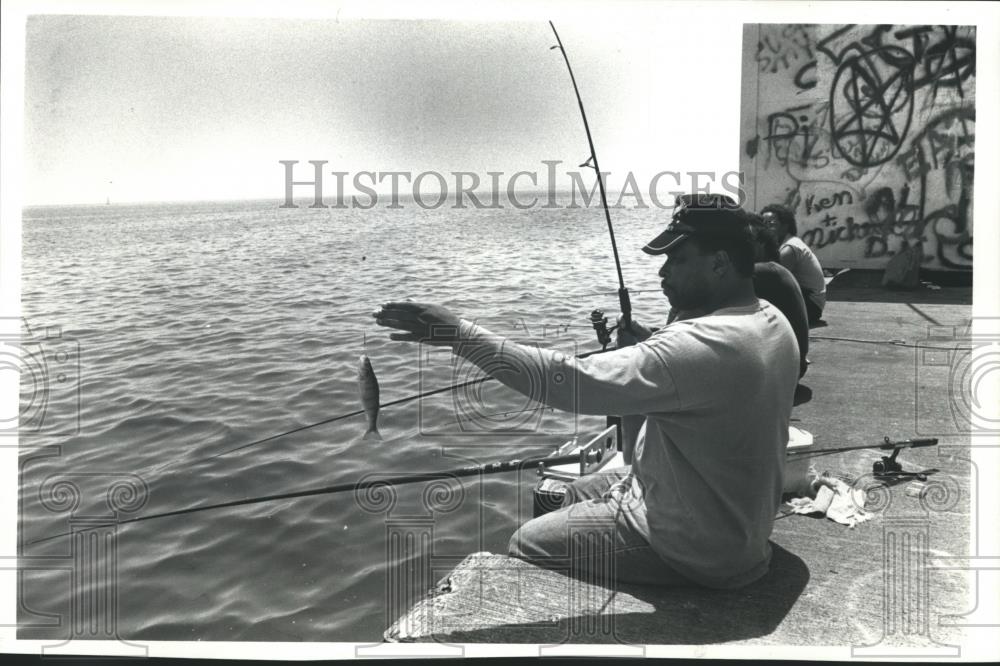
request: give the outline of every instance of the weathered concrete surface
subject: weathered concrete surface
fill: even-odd
[[[933,303],[838,301],[835,286],[825,316],[828,326],[813,329],[810,356],[813,363],[802,382],[811,392],[811,399],[793,410],[793,423],[814,433],[817,448],[831,448],[919,436],[939,436],[939,447],[905,450],[898,456],[905,469],[932,470],[933,491],[922,500],[904,493],[907,481],[870,495],[870,506],[880,509],[877,518],[851,529],[823,518],[794,515],[777,518],[772,538],[775,554],[769,575],[737,592],[590,584],[501,555],[473,554],[442,581],[443,585],[386,631],[386,640],[513,643],[616,642],[639,644],[700,644],[728,642],[767,645],[929,646],[962,642],[959,628],[947,625],[949,617],[971,611],[969,573],[928,569],[936,557],[967,555],[970,535],[970,484],[976,471],[968,461],[969,438],[954,421],[948,366],[937,365],[946,351],[908,346],[949,347],[944,341],[927,342],[928,326],[964,326],[971,313],[967,301],[968,289],[951,290],[952,299],[935,292]],[[866,450],[815,457],[819,469],[854,477],[863,477],[882,453]]]

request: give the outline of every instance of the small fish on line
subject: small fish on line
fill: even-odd
[[[380,404],[380,396],[379,385],[370,361],[367,355],[361,355],[358,370],[358,380],[361,402],[367,421],[367,429],[362,438],[364,440],[383,440],[377,428],[377,421]]]

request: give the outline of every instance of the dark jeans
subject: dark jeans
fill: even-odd
[[[803,290],[803,295],[807,313],[807,318],[810,325],[814,324],[822,318],[822,308],[815,303],[812,297],[812,292]]]
[[[628,583],[671,585],[695,585],[691,581],[675,571],[654,552],[642,534],[646,529],[644,504],[628,511],[628,499],[606,494],[611,485],[625,476],[628,470],[624,468],[581,478],[569,486],[562,508],[529,521],[514,533],[509,542],[509,554],[547,568],[564,570],[569,574],[599,585],[606,585],[613,580]]]

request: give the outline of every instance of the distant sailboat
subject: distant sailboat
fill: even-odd
[[[113,181],[108,181],[109,187],[109,191],[106,198],[106,205],[110,205],[110,186],[113,185]]]

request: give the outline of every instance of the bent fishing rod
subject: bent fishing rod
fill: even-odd
[[[602,176],[588,121],[582,100],[568,56],[553,22],[548,21],[557,41],[557,46],[552,46],[550,50],[558,48],[562,55],[570,76],[584,126],[590,151],[590,159],[584,164],[592,167],[595,171],[613,253],[619,285],[618,295],[622,315],[620,325],[625,330],[630,330],[631,316],[631,306],[629,293],[624,282],[617,246]]]
[[[558,43],[549,50],[559,48],[567,68],[578,104],[586,135],[590,152],[590,158],[587,162],[595,171],[612,248],[619,286],[618,295],[622,315],[620,325],[625,330],[630,330],[631,318],[631,304],[628,290],[625,285],[605,188],[588,120],[575,77],[568,56],[553,22],[548,22]],[[230,454],[287,435],[343,419],[363,414],[365,410],[359,410],[284,433],[245,444],[211,456],[213,458]],[[379,409],[420,398],[461,388],[491,380],[491,376],[481,378],[382,404]],[[605,350],[611,332],[615,327],[605,328],[606,338],[599,336],[604,348],[577,356],[582,358]],[[596,321],[592,314],[592,323]]]
[[[470,466],[445,471],[409,474],[381,479],[363,480],[335,484],[317,488],[196,506],[108,522],[96,525],[88,525],[87,530],[102,527],[111,527],[161,518],[198,513],[213,510],[352,491],[358,493],[407,484],[456,479],[462,477],[502,473],[511,471],[576,463],[589,464],[600,462],[605,452],[601,449],[589,449],[585,447],[573,454],[509,460]],[[38,538],[28,543],[35,544],[74,534],[79,530]]]
[[[548,22],[558,43],[549,50],[559,48],[567,68],[578,104],[586,135],[590,152],[590,159],[584,164],[593,167],[596,176],[613,253],[619,286],[618,294],[621,313],[620,327],[624,330],[631,330],[631,315],[632,311],[629,292],[625,285],[605,188],[588,120],[575,77],[568,56],[553,22]],[[364,410],[358,410],[312,424],[238,446],[197,461],[212,459],[238,452],[281,437],[344,419],[364,414]],[[493,378],[488,376],[379,405],[379,409],[439,393],[450,391],[490,380]],[[591,316],[591,322],[598,334],[603,349],[579,355],[578,358],[584,358],[590,354],[605,351],[610,339],[610,334],[617,326],[598,325],[604,313],[596,310]]]

